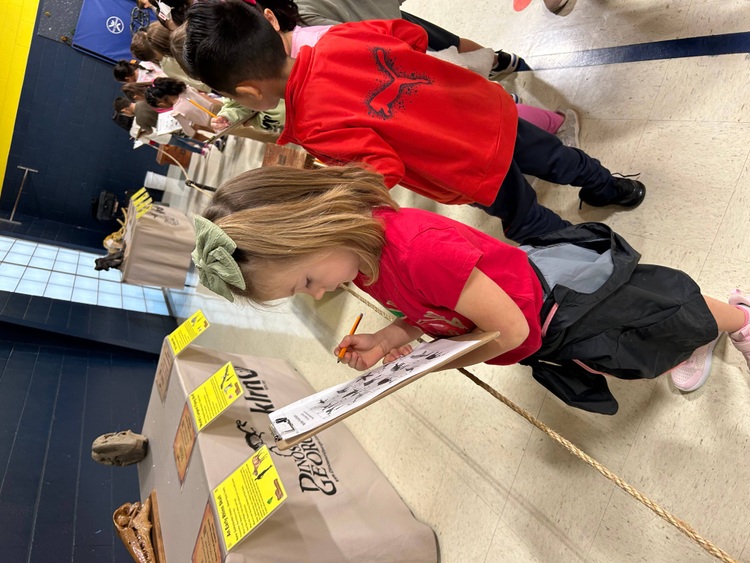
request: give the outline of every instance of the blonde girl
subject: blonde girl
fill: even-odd
[[[203,285],[232,301],[234,295],[261,304],[303,293],[317,298],[351,281],[399,317],[377,333],[346,336],[335,349],[348,348],[343,360],[351,367],[362,371],[382,360],[391,361],[410,350],[409,343],[424,333],[437,338],[479,330],[500,332],[500,337],[449,365],[454,368],[481,362],[504,365],[520,362],[532,367],[534,378],[571,406],[606,414],[616,413],[617,403],[607,387],[605,375],[628,379],[651,378],[673,369],[673,382],[686,391],[701,386],[710,372],[712,346],[724,331],[750,364],[750,299],[737,291],[728,304],[702,295],[696,283],[686,273],[660,266],[638,264],[640,255],[621,237],[599,222],[576,225],[531,240],[526,247],[513,247],[465,225],[424,210],[400,208],[391,200],[380,176],[354,167],[331,167],[315,170],[272,167],[248,171],[221,186],[203,217],[196,218],[197,242],[194,257]]]

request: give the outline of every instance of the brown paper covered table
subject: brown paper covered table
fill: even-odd
[[[278,452],[267,430],[269,411],[312,393],[312,388],[286,362],[276,359],[222,353],[211,349],[193,346],[185,350],[174,362],[163,404],[156,384],[152,390],[143,430],[150,442],[147,457],[138,464],[141,498],[145,500],[154,489],[158,497],[161,530],[167,563],[190,563],[202,520],[212,490],[260,447],[262,440],[271,447],[271,454],[288,496],[287,500],[226,556],[225,563],[275,562],[333,563],[351,561],[435,562],[438,558],[436,540],[432,528],[415,519],[386,478],[343,424],[334,426],[287,451]],[[179,421],[189,394],[227,362],[231,361],[244,388],[244,395],[197,436],[182,485],[178,476],[173,447]]]
[[[135,284],[174,288],[183,288],[191,261],[191,253],[195,246],[194,229],[192,222],[184,213],[155,203],[151,210],[136,220],[135,208],[131,202],[128,208],[128,220],[125,231],[124,240],[126,244],[123,263],[120,268],[123,282]]]

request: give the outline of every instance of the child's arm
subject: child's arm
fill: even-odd
[[[424,332],[401,319],[397,319],[389,325],[373,334],[355,334],[344,337],[334,351],[337,356],[342,348],[346,346],[347,350],[342,361],[351,367],[360,371],[368,369],[395,349],[403,349],[404,346],[422,336]]]
[[[529,334],[529,325],[522,311],[500,286],[478,269],[474,267],[461,293],[455,308],[457,312],[470,320],[477,326],[477,330],[488,332],[499,331],[500,336],[486,345],[482,346],[446,365],[443,369],[463,367],[489,360],[516,348],[525,342]]]

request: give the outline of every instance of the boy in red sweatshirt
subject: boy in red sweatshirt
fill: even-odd
[[[639,181],[615,177],[597,161],[578,149],[565,147],[556,137],[518,118],[514,102],[502,87],[470,71],[425,54],[428,37],[422,28],[403,20],[357,22],[332,27],[313,48],[303,46],[296,60],[287,57],[281,38],[268,20],[275,20],[272,12],[237,0],[209,0],[194,4],[188,12],[185,57],[196,76],[213,88],[260,112],[274,107],[282,97],[286,103],[286,124],[278,144],[297,143],[328,165],[361,162],[383,175],[389,188],[398,184],[436,201],[449,204],[473,203],[502,220],[506,237],[518,241],[555,231],[571,224],[538,203],[535,193],[522,174],[529,174],[554,183],[580,186],[580,199],[592,206],[619,205],[628,209],[638,206],[645,198],[645,186]]]

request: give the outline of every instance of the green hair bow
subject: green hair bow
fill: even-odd
[[[216,224],[201,216],[195,216],[195,227],[196,247],[192,254],[192,259],[198,270],[200,282],[210,290],[233,303],[234,297],[229,287],[230,285],[244,290],[246,285],[240,269],[232,254],[237,247],[236,243]]]

